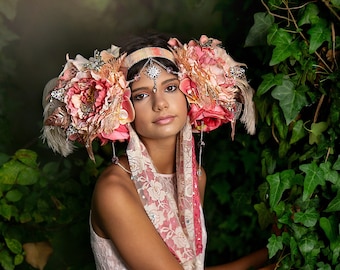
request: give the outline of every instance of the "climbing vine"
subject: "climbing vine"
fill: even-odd
[[[265,11],[254,14],[254,23],[246,40],[246,46],[251,46],[263,62],[262,80],[257,89],[255,98],[259,117],[259,130],[258,139],[263,146],[262,155],[262,174],[266,181],[259,187],[262,201],[255,205],[262,228],[273,226],[273,233],[268,240],[269,255],[277,264],[277,269],[340,269],[340,236],[339,232],[340,206],[340,158],[339,151],[340,119],[340,87],[338,63],[339,57],[339,27],[340,19],[339,12],[340,4],[339,0],[323,1],[295,1],[261,0]]]

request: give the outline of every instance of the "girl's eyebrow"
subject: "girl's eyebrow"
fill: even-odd
[[[136,89],[131,89],[131,93],[141,90],[146,90],[149,88],[145,86],[141,86],[143,87],[134,88]]]
[[[179,81],[177,77],[173,78],[170,78],[165,80],[161,82],[161,85],[164,85],[172,82],[173,81]],[[147,86],[142,86],[134,89],[131,89],[131,91],[132,93],[140,90],[146,90],[150,88]]]
[[[179,81],[177,77],[173,77],[175,78],[170,78],[162,82],[161,85],[164,85],[173,81]]]

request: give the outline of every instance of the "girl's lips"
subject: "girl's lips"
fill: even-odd
[[[174,116],[169,115],[169,116],[160,117],[156,119],[153,123],[155,124],[164,125],[169,123],[173,121],[174,120]]]

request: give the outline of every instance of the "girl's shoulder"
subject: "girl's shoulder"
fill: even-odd
[[[122,155],[119,159],[119,164],[112,164],[105,169],[101,174],[96,183],[94,191],[93,196],[99,198],[107,197],[112,199],[121,193],[128,195],[136,196],[136,189],[131,177],[130,169],[127,157]]]
[[[131,180],[130,175],[131,177],[130,168],[127,156],[120,156],[119,159],[118,163],[113,163],[106,168],[101,174],[98,179],[97,183],[106,182],[115,182],[119,183],[119,182],[123,181],[123,183],[128,180]]]
[[[112,164],[105,169],[97,180],[92,196],[92,204],[91,208],[92,210],[91,219],[94,230],[99,235],[106,238],[110,238],[110,232],[109,234],[110,226],[107,224],[115,224],[118,216],[124,216],[124,212],[133,209],[140,208],[141,204],[136,188],[130,177],[128,161],[126,157],[123,157],[119,159],[120,165]]]

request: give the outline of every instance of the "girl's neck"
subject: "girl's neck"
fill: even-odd
[[[157,172],[163,174],[170,174],[175,172],[175,167],[176,143],[176,139],[170,138],[169,139],[157,140],[143,140],[143,142],[148,151],[154,166]]]

